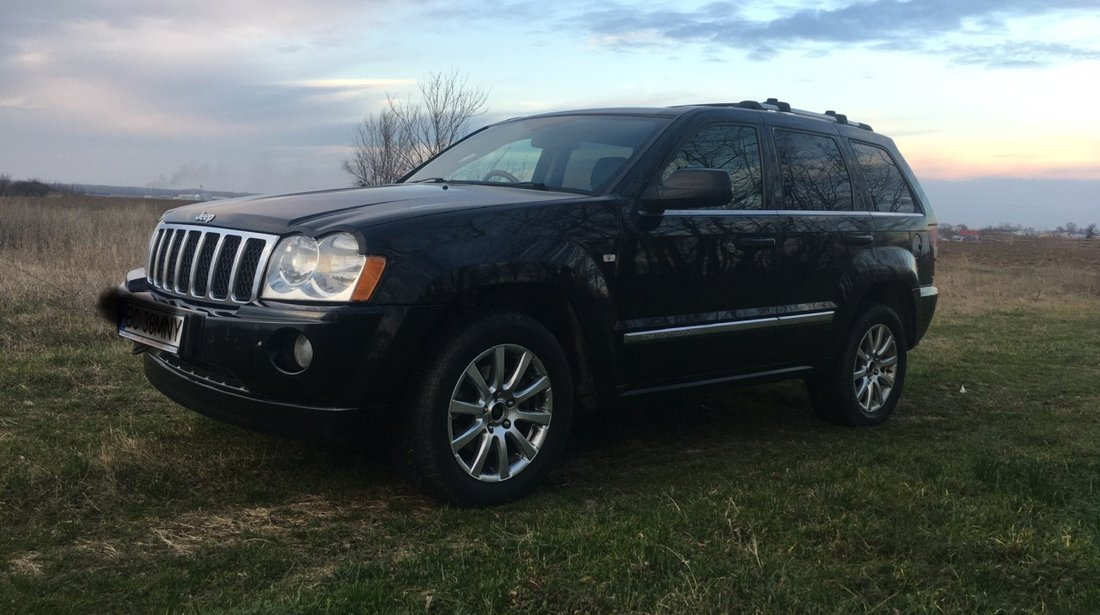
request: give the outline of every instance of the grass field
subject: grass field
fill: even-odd
[[[149,232],[163,207],[143,201],[69,199],[0,200],[0,602],[0,612],[124,613],[128,612],[287,613],[436,612],[446,613],[737,612],[1100,612],[1100,251],[1069,241],[941,245],[938,277],[942,305],[927,339],[911,354],[906,393],[894,417],[880,429],[846,429],[816,421],[797,383],[652,399],[580,421],[564,464],[547,486],[525,501],[493,509],[465,510],[436,505],[399,481],[374,452],[350,445],[305,444],[243,431],[201,417],[166,400],[145,383],[136,357],[93,312],[96,295],[141,262]]]

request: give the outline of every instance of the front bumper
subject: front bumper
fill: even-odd
[[[151,351],[144,356],[144,371],[148,380],[161,392],[181,405],[212,418],[247,429],[292,437],[311,439],[345,439],[363,433],[368,423],[380,413],[373,408],[309,406],[268,399],[226,389],[195,377],[166,360],[165,352]]]
[[[149,382],[171,399],[202,414],[250,429],[306,437],[347,437],[357,432],[357,426],[391,406],[437,311],[431,306],[334,305],[321,306],[274,303],[227,308],[192,305],[153,292],[146,288],[142,271],[131,272],[125,284],[104,294],[99,305],[103,315],[115,322],[119,301],[156,306],[185,316],[184,332],[177,354],[138,345],[145,352],[144,367]],[[313,360],[308,368],[297,373],[287,372],[276,356],[286,354],[286,345],[301,333],[312,343]]]

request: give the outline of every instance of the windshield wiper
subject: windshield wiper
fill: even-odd
[[[414,182],[409,183],[446,183],[447,181],[445,178],[435,177],[412,181]]]
[[[550,189],[545,183],[529,181],[522,181],[509,184],[504,184],[509,187],[531,189],[545,191],[549,191]]]

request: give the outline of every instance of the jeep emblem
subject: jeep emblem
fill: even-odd
[[[193,217],[195,221],[203,223],[209,222],[215,218],[215,214],[209,213],[205,211]]]

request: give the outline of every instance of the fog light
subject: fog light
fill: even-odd
[[[296,364],[303,370],[307,369],[311,364],[313,357],[313,350],[311,342],[304,335],[299,334],[295,340],[293,347],[293,358]]]

